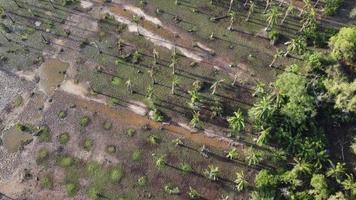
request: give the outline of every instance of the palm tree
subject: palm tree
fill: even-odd
[[[190,102],[188,104],[193,110],[197,110],[199,109],[199,105],[200,99],[201,98],[200,93],[195,90],[190,90],[187,92],[191,95]]]
[[[256,165],[261,162],[263,158],[261,152],[253,150],[252,147],[250,147],[247,152],[247,154],[245,158],[246,159],[247,163],[249,166],[254,165]]]
[[[294,52],[298,54],[299,55],[303,54],[305,49],[306,49],[306,42],[304,38],[299,36],[299,37],[293,39],[285,43],[286,44],[288,45],[286,53],[283,55],[285,56],[292,52]]]
[[[190,186],[189,187],[189,192],[187,193],[189,197],[189,199],[196,200],[194,199],[199,199],[201,196],[195,189]]]
[[[256,141],[256,144],[260,146],[261,146],[266,143],[268,137],[270,133],[271,128],[262,128],[262,131],[261,131],[259,136]]]
[[[278,19],[278,18],[280,15],[279,11],[277,7],[271,7],[273,8],[269,9],[267,13],[265,14],[267,23],[268,23],[268,27],[267,25],[266,30],[269,30],[273,28],[276,23],[277,25]]]
[[[356,194],[356,183],[353,179],[353,175],[352,174],[348,175],[350,174],[346,174],[346,179],[341,183],[343,187],[345,190],[349,190],[351,194],[350,196],[355,196]]]
[[[200,119],[200,113],[195,111],[194,112],[192,118],[190,122],[190,125],[194,128],[201,128],[201,123],[202,123]]]
[[[222,105],[218,98],[214,97],[213,100],[212,105],[210,107],[211,113],[212,111],[211,119],[214,119],[216,117],[220,117],[222,115],[222,111],[223,111]]]
[[[240,70],[237,70],[234,76],[234,79],[231,85],[234,86],[235,85],[238,78],[239,73],[238,75],[239,71]]]
[[[204,174],[208,179],[214,181],[218,180],[219,171],[219,167],[213,166],[214,165],[209,165],[207,169],[205,169]]]
[[[283,52],[282,51],[278,49],[276,53],[273,55],[273,59],[269,66],[269,67],[273,67],[274,63],[278,60],[277,59],[283,55]]]
[[[164,154],[162,155],[152,154],[152,158],[153,157],[155,161],[155,165],[158,169],[162,169],[163,167],[167,165],[166,155]]]
[[[239,132],[244,129],[245,126],[244,117],[241,111],[239,110],[235,112],[234,111],[234,115],[230,117],[227,118],[228,124],[229,122],[229,127],[231,128],[234,133]]]
[[[140,35],[139,28],[139,24],[141,17],[137,15],[134,15],[132,19],[135,24],[137,28],[137,34]]]
[[[264,0],[266,1],[266,5],[264,11],[265,14],[267,10],[271,4],[272,0]]]
[[[183,139],[177,138],[175,139],[173,139],[172,142],[176,147],[179,146],[183,146],[184,144],[182,140]]]
[[[290,3],[287,8],[283,18],[280,24],[283,24],[288,15],[294,12],[294,5],[291,3]]]
[[[253,122],[254,121],[256,125],[257,126],[261,127],[263,126],[262,122],[264,122],[272,116],[275,110],[275,107],[272,102],[270,97],[262,97],[249,111],[249,115]]]
[[[345,174],[345,164],[343,163],[337,162],[336,166],[332,161],[329,160],[330,165],[331,165],[329,169],[327,170],[326,175],[329,177],[333,177],[337,180],[336,181],[340,183],[341,181],[342,176]]]
[[[229,160],[233,160],[237,158],[238,156],[238,152],[236,148],[231,148],[233,149],[229,150],[226,156],[226,158],[231,159]]]
[[[317,21],[316,16],[316,12],[314,8],[311,8],[305,16],[303,17],[302,22],[302,26],[299,31],[309,30],[311,29],[315,29],[316,27]]]
[[[303,0],[304,5],[302,9],[300,10],[299,17],[301,17],[305,12],[310,10],[312,7],[311,0]]]
[[[235,0],[230,0],[230,3],[229,8],[227,13],[230,13],[231,12],[234,1]]]
[[[149,85],[146,90],[146,98],[150,100],[152,99],[154,91],[153,92],[153,87],[150,85]]]
[[[171,59],[171,65],[170,63],[169,67],[172,68],[172,73],[174,76],[175,72],[175,68],[177,63],[177,57],[176,48],[174,47],[172,52]]]
[[[233,29],[233,25],[236,19],[237,13],[233,11],[232,11],[228,13],[228,15],[230,18],[230,24],[228,28],[226,28],[230,31],[234,30]]]
[[[250,6],[249,7],[248,14],[245,20],[246,22],[249,21],[251,15],[254,11],[255,5],[254,1],[250,1]]]
[[[132,86],[132,84],[131,79],[129,79],[125,82],[126,88],[127,86],[127,90],[131,95],[133,93]]]
[[[158,62],[159,56],[159,52],[155,49],[153,49],[153,57],[154,61],[153,59],[153,63],[155,66]]]
[[[171,87],[171,94],[174,95],[175,93],[175,87],[179,84],[179,80],[177,76],[173,76]]]
[[[292,171],[297,174],[302,173],[307,174],[311,174],[312,172],[312,165],[309,163],[300,159],[294,159],[295,162]]]
[[[222,80],[215,81],[211,87],[209,88],[212,90],[211,95],[214,95],[215,94],[218,87],[221,83],[225,81],[224,79],[220,79]]]
[[[239,172],[236,172],[236,177],[234,181],[235,185],[235,189],[240,192],[240,191],[244,190],[247,185],[247,182],[243,171]]]

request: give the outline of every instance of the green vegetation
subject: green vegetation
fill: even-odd
[[[80,125],[81,127],[85,127],[89,125],[90,121],[90,118],[87,116],[85,116],[81,118],[80,121]]]
[[[47,189],[51,189],[49,190],[53,189],[53,177],[51,175],[48,175],[44,176],[44,177],[40,179],[40,184],[42,188]]]
[[[68,132],[63,132],[65,133],[61,133],[58,137],[58,140],[60,144],[64,145],[68,143],[70,139],[70,136]]]

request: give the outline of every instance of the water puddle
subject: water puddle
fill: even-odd
[[[17,130],[15,126],[11,128],[5,133],[4,132],[3,141],[4,145],[7,150],[11,153],[13,153],[19,150],[19,149],[22,145],[30,143],[33,139],[33,137],[31,134]]]
[[[47,60],[41,65],[39,73],[40,77],[39,87],[41,91],[42,91],[48,95],[49,95],[53,94],[54,90],[58,87],[65,77],[65,72],[69,66],[69,64],[61,61],[62,60],[56,59],[52,59],[52,58]]]

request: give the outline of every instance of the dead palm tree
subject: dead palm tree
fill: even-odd
[[[230,13],[231,12],[234,1],[235,0],[230,0],[230,3],[229,8],[227,13]]]
[[[278,60],[277,59],[283,55],[283,52],[282,51],[278,49],[276,53],[273,55],[273,59],[269,66],[269,67],[273,67],[274,63]]]
[[[266,4],[264,11],[265,14],[267,10],[271,4],[272,0],[265,0]]]
[[[289,15],[290,14],[294,12],[294,7],[292,3],[290,3],[286,10],[286,11],[282,20],[280,24],[283,24],[285,20]]]
[[[139,28],[139,24],[141,17],[136,15],[134,15],[132,19],[135,24],[137,28],[137,34],[140,35]]]
[[[215,81],[211,87],[209,88],[212,90],[211,95],[214,95],[216,93],[217,89],[221,83],[225,81],[224,79],[220,79],[222,80]]]
[[[133,93],[132,86],[132,84],[131,79],[129,79],[125,82],[126,88],[127,86],[127,90],[131,95]]]
[[[153,59],[153,63],[155,66],[158,62],[159,56],[159,52],[155,49],[153,49],[153,57],[154,61]]]
[[[177,76],[173,76],[171,87],[171,94],[174,95],[175,93],[175,87],[179,84],[179,80]]]
[[[253,1],[250,1],[249,10],[248,9],[248,14],[245,20],[246,22],[249,21],[251,14],[254,12],[255,4]]]
[[[232,11],[228,13],[228,15],[230,18],[230,23],[228,28],[226,28],[230,31],[234,30],[233,29],[233,25],[236,19],[237,15],[237,13],[233,11]]]

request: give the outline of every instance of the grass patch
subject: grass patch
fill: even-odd
[[[116,167],[110,170],[109,174],[110,180],[113,183],[119,183],[123,177],[124,173],[123,168],[119,166],[117,167]]]
[[[49,174],[47,175],[42,178],[41,178],[40,182],[41,188],[45,189],[49,189],[49,190],[53,189],[53,177]]]
[[[42,163],[49,158],[49,150],[45,148],[40,149],[37,153],[36,160],[36,161],[39,165],[40,164]]]
[[[112,127],[112,123],[109,121],[105,121],[103,125],[103,128],[106,130],[110,130]]]
[[[59,166],[66,168],[71,167],[74,163],[75,162],[74,158],[73,158],[69,156],[64,156],[60,158],[59,162]]]
[[[79,188],[78,184],[71,182],[70,183],[66,183],[65,186],[66,191],[68,196],[71,197],[75,196],[79,189]]]
[[[93,148],[94,144],[94,143],[93,139],[87,138],[84,140],[83,146],[84,150],[89,151]]]

